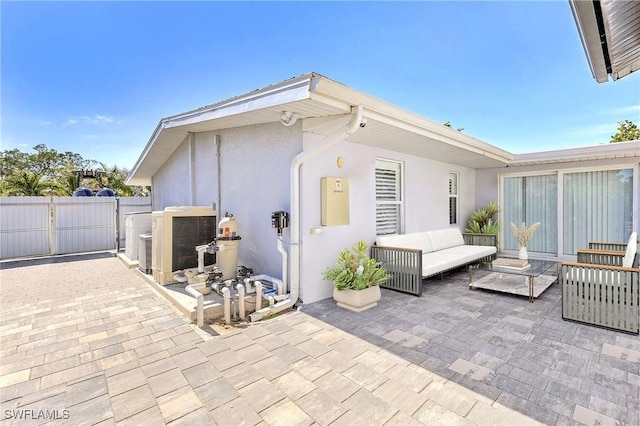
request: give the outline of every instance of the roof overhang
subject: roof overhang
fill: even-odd
[[[309,73],[280,83],[211,105],[161,120],[142,152],[127,179],[127,183],[137,185],[150,185],[152,178],[183,141],[192,133],[219,130],[250,125],[279,122],[283,111],[290,111],[297,114],[304,120],[336,117],[350,113],[352,106],[362,105],[368,125],[349,137],[349,141],[472,168],[483,168],[498,167],[506,164],[513,159],[513,155],[504,150],[355,90],[315,73]]]
[[[611,143],[593,146],[565,149],[522,154],[516,154],[509,166],[524,166],[575,162],[608,160],[619,159],[623,162],[631,162],[636,163],[640,162],[640,140],[635,141]]]
[[[607,82],[609,75],[615,81],[635,71],[640,69],[640,1],[634,0],[569,0],[570,5],[592,74],[598,83]]]

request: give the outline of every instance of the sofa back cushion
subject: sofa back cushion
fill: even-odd
[[[635,257],[637,250],[638,241],[637,240],[637,232],[632,232],[629,239],[626,250],[625,255],[623,258],[622,265],[624,267],[632,267]]]
[[[392,247],[405,248],[420,249],[423,253],[428,253],[433,251],[432,245],[429,237],[428,232],[417,232],[419,233],[397,234],[376,237],[376,244],[378,245]]]
[[[446,229],[433,231],[428,232],[432,247],[433,251],[442,250],[447,248],[459,246],[464,244],[464,239],[459,229],[455,228]]]

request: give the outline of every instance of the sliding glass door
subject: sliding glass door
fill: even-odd
[[[594,171],[575,173],[564,173],[563,178],[563,229],[563,253],[569,255],[575,255],[578,249],[587,247],[589,241],[601,241],[624,242],[632,231],[633,199],[633,169],[628,169],[614,170]]]
[[[527,247],[529,251],[557,255],[575,256],[578,249],[588,247],[589,241],[625,242],[633,230],[634,177],[632,168],[609,170],[586,170],[575,172],[562,170],[540,175],[503,176],[502,181],[502,239],[500,243],[502,250],[518,250],[517,244],[512,235],[510,223],[520,226],[523,221],[528,227],[537,222],[541,223]]]
[[[539,221],[541,223],[527,247],[529,251],[553,254],[557,253],[558,228],[557,223],[557,197],[558,183],[556,174],[547,174],[549,175],[505,177],[503,181],[504,194],[502,227],[503,231],[503,240],[501,244],[502,248],[508,250],[517,250],[519,247],[512,235],[510,222],[519,227],[523,222],[528,227]]]

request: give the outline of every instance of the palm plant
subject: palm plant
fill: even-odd
[[[497,204],[492,201],[490,201],[487,206],[477,209],[473,214],[468,223],[468,226],[464,232],[483,234],[497,234],[500,229],[498,222],[493,217],[498,214],[499,208]]]
[[[24,170],[20,170],[15,172],[4,180],[2,191],[3,195],[10,196],[42,196],[54,194],[56,193],[57,185],[52,181],[44,179],[42,175]]]

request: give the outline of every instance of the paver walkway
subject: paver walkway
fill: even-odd
[[[424,281],[422,297],[412,297],[384,289],[379,307],[357,314],[336,307],[334,301],[326,300],[303,307],[304,312],[415,363],[448,380],[444,386],[456,384],[472,389],[485,398],[486,404],[495,401],[546,424],[609,424],[640,425],[640,340],[638,336],[562,320],[561,305],[561,285],[556,282],[532,304],[524,297],[482,290],[469,290],[467,272],[449,272],[442,281],[437,278]],[[446,406],[450,396],[445,394],[437,395],[437,385],[421,393]],[[475,402],[462,398],[456,400],[459,415]]]
[[[192,325],[142,279],[114,258],[77,256],[58,263],[30,261],[23,264],[2,264],[0,302],[2,308],[0,326],[0,413],[3,424],[144,425],[180,424],[191,425],[314,425],[509,424],[532,424],[537,422],[494,401],[373,344],[301,312],[290,313],[223,336],[210,336]]]

